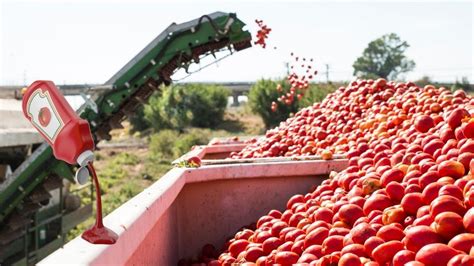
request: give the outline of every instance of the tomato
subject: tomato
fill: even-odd
[[[376,235],[376,231],[367,223],[361,223],[353,228],[350,232],[352,239],[354,243],[363,244],[364,244],[367,239],[371,237]]]
[[[393,181],[386,185],[386,189],[387,195],[393,202],[400,202],[404,195],[405,195],[404,190],[404,188],[400,183]]]
[[[386,187],[389,183],[394,181],[397,182],[402,182],[403,179],[405,175],[404,172],[399,169],[395,168],[394,168],[387,171],[382,175],[380,180],[383,187]]]
[[[382,239],[386,242],[393,240],[397,240],[399,241],[403,239],[405,235],[403,231],[401,226],[396,224],[388,224],[390,225],[385,225],[380,228],[376,235],[376,236],[381,238]]]
[[[455,249],[459,251],[465,252],[467,255],[470,252],[472,247],[474,247],[474,234],[470,233],[463,233],[455,236],[449,241],[448,246]]]
[[[304,243],[304,247],[306,248],[312,245],[321,245],[326,238],[327,238],[329,234],[329,230],[328,229],[324,227],[319,227],[321,228],[316,228],[316,229],[308,233],[305,238]]]
[[[389,241],[378,246],[372,251],[372,257],[379,263],[383,265],[383,264],[391,262],[396,253],[404,249],[404,245],[403,243],[399,241],[393,240],[394,241]]]
[[[366,250],[367,254],[368,254],[372,256],[372,253],[375,248],[384,243],[386,243],[379,237],[373,236],[371,237],[370,237],[364,242],[364,246]]]
[[[278,252],[275,256],[275,263],[280,264],[285,266],[287,265],[291,265],[297,262],[299,258],[298,254],[297,254],[293,252],[285,251],[281,251],[283,252]]]
[[[447,265],[450,266],[470,266],[474,265],[474,257],[469,255],[463,254],[458,254],[450,259]]]
[[[263,223],[270,221],[274,219],[274,217],[266,215],[258,219],[257,224],[257,228],[260,228]]]
[[[357,205],[353,204],[346,204],[340,208],[338,214],[339,212],[339,217],[343,222],[347,224],[352,225],[356,220],[364,215],[362,208]]]
[[[423,197],[421,193],[417,192],[412,192],[414,193],[409,193],[404,196],[401,202],[401,205],[404,211],[409,215],[416,215],[418,209],[424,205]]]
[[[435,217],[434,224],[434,230],[441,236],[445,239],[448,240],[455,236],[464,231],[463,221],[463,217],[456,213],[452,212],[442,212]]]
[[[442,195],[444,196],[438,196],[430,205],[430,212],[432,216],[435,216],[442,212],[448,212],[446,211],[454,212],[462,216],[463,216],[466,211],[463,202],[456,198],[452,196],[446,195]]]
[[[361,264],[359,257],[351,253],[347,253],[347,254],[342,255],[338,263],[338,266],[360,266]]]
[[[272,237],[272,235],[270,231],[262,231],[258,233],[254,236],[253,242],[254,241],[256,243],[262,243],[267,239],[271,237]]]
[[[371,211],[375,210],[379,210],[383,211],[383,210],[388,207],[393,205],[392,204],[391,199],[386,196],[378,194],[373,194],[365,202],[363,210],[364,214],[368,215]]]
[[[416,255],[413,251],[407,250],[399,250],[394,256],[392,262],[393,266],[403,266],[407,263],[411,261],[415,260],[415,255]]]
[[[308,264],[312,262],[317,260],[318,258],[318,257],[310,253],[306,253],[302,255],[301,255],[297,262],[300,263],[308,263]],[[292,265],[296,265],[298,264],[294,264]]]
[[[332,223],[332,219],[334,215],[333,211],[331,209],[323,207],[319,207],[314,213],[313,216],[313,220],[316,221],[324,221],[328,223]]]
[[[287,203],[287,208],[290,209],[291,209],[294,204],[297,203],[304,203],[304,196],[299,194],[297,195],[295,195],[290,198]]]
[[[263,254],[268,255],[271,251],[276,249],[285,242],[276,237],[271,237],[267,239],[262,243]]]
[[[384,210],[383,214],[382,219],[383,224],[386,225],[394,223],[402,224],[407,216],[405,212],[401,206],[393,206]]]
[[[264,255],[264,252],[262,248],[258,247],[252,247],[246,250],[245,260],[249,262],[256,262],[258,258]]]
[[[474,233],[474,207],[471,207],[467,212],[465,215],[463,219],[463,223],[465,228],[467,232],[472,233]]]
[[[344,237],[342,236],[336,235],[334,236],[329,236],[328,238],[324,239],[323,244],[322,242],[323,253],[327,255],[332,253],[336,251],[341,251],[343,247],[343,243]]]
[[[414,226],[406,230],[405,233],[404,243],[407,249],[416,252],[426,245],[433,243],[438,243],[442,242],[442,238],[432,229],[429,226],[422,225],[418,226]]]
[[[272,236],[278,237],[280,233],[283,229],[288,227],[288,224],[286,222],[280,221],[274,223],[271,228],[271,232]]]
[[[237,240],[233,242],[232,243],[229,247],[229,251],[231,256],[235,258],[237,258],[240,253],[244,251],[249,244],[249,241],[241,239],[242,240]]]
[[[251,230],[249,229],[245,229],[241,231],[236,234],[235,237],[236,240],[241,239],[247,240],[255,233]]]
[[[427,185],[425,187],[422,193],[423,202],[426,204],[430,204],[439,194],[439,190],[443,187],[443,184],[439,182],[435,182]]]
[[[312,245],[310,246],[305,248],[304,252],[303,250],[303,255],[308,253],[313,255],[319,258],[323,256],[322,247],[321,245]]]
[[[430,244],[423,247],[417,252],[416,256],[416,260],[427,265],[442,266],[447,265],[450,260],[455,256],[459,254],[460,252],[444,244],[438,243]]]
[[[341,236],[345,236],[350,233],[350,229],[343,227],[334,227],[329,230],[329,236],[337,235]]]

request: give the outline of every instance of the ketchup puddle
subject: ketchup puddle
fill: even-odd
[[[85,240],[93,244],[113,244],[118,240],[118,235],[114,232],[103,225],[102,214],[101,194],[99,182],[94,168],[92,162],[87,163],[87,167],[92,176],[93,181],[96,193],[96,222],[94,226],[87,230],[83,232],[82,237]]]

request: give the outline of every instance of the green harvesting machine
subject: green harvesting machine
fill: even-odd
[[[89,121],[96,142],[112,138],[109,133],[112,129],[121,128],[121,122],[147,101],[154,91],[159,90],[162,84],[169,85],[172,81],[172,75],[181,68],[187,70],[192,63],[199,63],[202,58],[222,51],[235,52],[251,47],[251,34],[242,28],[246,25],[232,13],[216,12],[181,24],[173,23],[160,34],[104,84],[90,90],[98,92],[96,98],[87,102],[79,111],[81,117]],[[37,262],[64,244],[66,233],[92,214],[92,205],[75,202],[73,197],[65,197],[70,193],[64,186],[64,179],[74,182],[75,168],[54,158],[52,149],[44,142],[37,147],[25,161],[6,179],[0,182],[0,265],[29,265]]]

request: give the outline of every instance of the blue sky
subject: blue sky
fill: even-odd
[[[320,73],[325,71],[324,64],[330,64],[330,80],[348,80],[352,78],[352,64],[371,40],[393,31],[411,45],[406,54],[418,64],[414,71],[406,75],[406,79],[414,80],[426,74],[436,81],[452,81],[465,75],[474,83],[473,23],[474,6],[472,1],[452,2],[341,2],[313,2],[281,1],[276,2],[242,1],[197,2],[169,1],[154,2],[150,1],[30,1],[14,1],[4,0],[0,7],[1,17],[0,52],[0,85],[10,84],[19,85],[39,79],[51,79],[58,84],[91,83],[103,83],[172,22],[183,22],[215,11],[236,12],[238,17],[248,24],[248,29],[255,33],[255,18],[263,19],[273,30],[268,41],[270,47],[276,46],[277,50],[254,47],[235,54],[215,65],[191,76],[185,81],[252,81],[263,77],[270,78],[282,77],[285,73],[284,63],[290,59],[290,52],[315,59],[315,65]],[[325,80],[325,75],[319,74],[316,80]]]

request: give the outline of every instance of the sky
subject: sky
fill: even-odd
[[[427,75],[434,81],[452,82],[465,76],[474,83],[474,43],[473,39],[474,9],[473,1],[434,2],[430,1],[414,2],[405,1],[399,2],[295,1],[109,1],[67,1],[24,1],[0,0],[0,85],[19,85],[28,84],[38,79],[49,79],[58,84],[101,84],[106,81],[172,22],[184,22],[215,11],[236,12],[238,17],[247,24],[246,28],[255,35],[257,27],[254,20],[261,19],[271,28],[267,50],[257,46],[236,53],[184,80],[206,82],[253,81],[262,78],[275,78],[284,77],[286,72],[285,63],[289,61],[291,51],[302,57],[314,58],[315,66],[319,72],[315,81],[326,81],[325,64],[329,66],[329,81],[353,80],[352,64],[363,51],[369,42],[385,34],[394,32],[410,44],[405,54],[416,63],[416,69],[400,78],[415,80]],[[184,73],[177,73],[174,79],[182,78]]]

